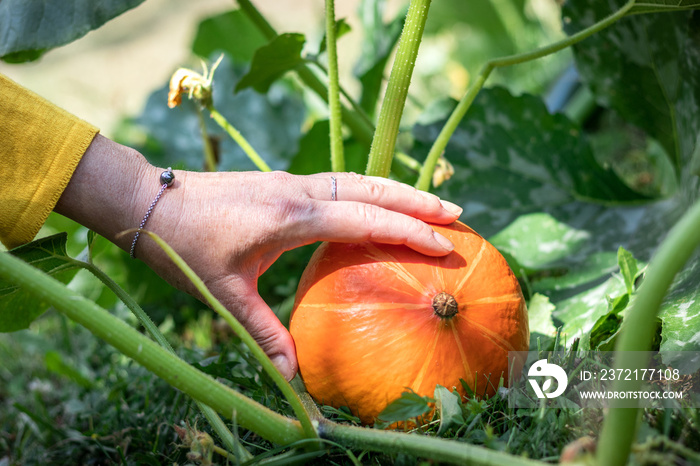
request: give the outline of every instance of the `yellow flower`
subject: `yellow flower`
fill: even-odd
[[[183,94],[187,94],[190,99],[193,99],[206,108],[211,104],[213,75],[223,57],[223,53],[212,67],[210,72],[207,71],[207,66],[203,62],[203,74],[194,71],[186,68],[180,68],[175,71],[170,80],[168,99],[168,107],[173,108],[181,104]]]

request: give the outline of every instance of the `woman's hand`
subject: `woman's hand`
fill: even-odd
[[[175,171],[175,183],[164,192],[144,228],[155,232],[173,247],[202,279],[209,289],[247,329],[270,357],[286,378],[291,379],[298,369],[292,337],[257,292],[257,279],[285,251],[318,241],[357,242],[369,240],[382,243],[403,244],[427,255],[446,255],[453,247],[447,239],[435,233],[426,222],[444,224],[454,222],[462,211],[459,207],[408,186],[385,179],[343,173],[296,176],[285,173],[233,172],[205,173]],[[160,169],[148,165],[138,153],[98,136],[86,153],[56,209],[93,229],[129,251],[133,235],[117,238],[118,232],[137,227],[159,188]],[[194,288],[170,260],[147,235],[140,235],[134,254],[175,287],[196,295]],[[332,200],[333,178],[335,178],[336,200]],[[122,190],[129,194],[115,194]]]

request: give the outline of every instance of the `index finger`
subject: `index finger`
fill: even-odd
[[[297,230],[297,238],[316,241],[347,242],[359,242],[370,241],[388,244],[403,244],[423,254],[434,256],[446,255],[454,249],[454,245],[446,238],[433,230],[429,224],[421,220],[405,214],[388,210],[372,204],[346,201],[322,202],[317,204],[312,217]]]

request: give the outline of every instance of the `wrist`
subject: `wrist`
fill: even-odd
[[[158,168],[151,166],[142,155],[134,150],[114,142],[98,134],[87,149],[56,206],[55,211],[91,229],[126,250],[130,247],[129,235],[117,236],[120,232],[138,226],[150,202],[148,198],[150,191],[158,192]]]
[[[159,180],[160,188],[150,204],[143,218],[139,224],[138,229],[135,233],[132,241],[129,253],[131,258],[135,259],[135,250],[140,236],[156,206],[166,189],[174,185],[175,181],[175,176],[173,171],[170,167],[160,173]]]

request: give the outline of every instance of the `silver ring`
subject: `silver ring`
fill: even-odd
[[[331,176],[331,200],[336,202],[337,198],[337,184],[335,176]]]

